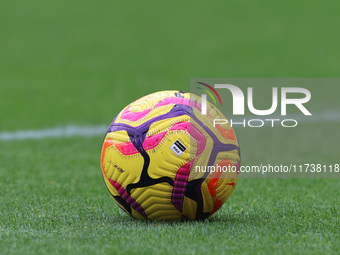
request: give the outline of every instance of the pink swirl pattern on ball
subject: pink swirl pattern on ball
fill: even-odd
[[[122,185],[117,182],[112,180],[108,178],[108,179],[112,185],[117,191],[120,196],[134,209],[138,212],[144,217],[147,218],[147,216],[144,210],[140,204],[126,191]]]
[[[157,147],[161,141],[169,131],[182,130],[186,131],[187,132],[196,140],[197,146],[196,156],[199,156],[204,150],[206,146],[206,137],[193,125],[189,122],[179,122],[174,125],[166,132],[164,132],[147,137],[145,139],[143,143],[143,147],[145,151],[147,151],[153,149]],[[123,143],[115,144],[115,147],[124,155],[132,155],[140,152],[135,148],[135,147],[132,142],[125,142],[127,143]]]
[[[143,118],[148,114],[149,114],[152,109],[158,107],[167,105],[172,104],[179,104],[191,106],[189,105],[191,104],[190,99],[186,98],[170,97],[159,102],[154,106],[152,108],[137,112],[130,111],[130,106],[129,106],[125,109],[120,117],[122,119],[131,121],[135,121],[139,120]],[[195,105],[191,105],[199,110],[202,108],[200,108],[201,106],[197,102],[193,102],[191,103]]]
[[[171,198],[171,202],[181,213],[182,211],[184,198],[187,185],[190,174],[190,171],[195,160],[191,160],[181,167],[178,170],[175,176],[172,191]]]

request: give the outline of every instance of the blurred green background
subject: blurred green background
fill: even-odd
[[[152,92],[167,89],[189,90],[189,78],[207,77],[338,77],[340,64],[339,35],[336,31],[340,24],[338,13],[340,5],[339,1],[217,1],[201,3],[194,1],[185,1],[159,2],[149,1],[126,3],[115,1],[43,1],[35,0],[27,2],[3,0],[0,5],[0,107],[1,115],[0,130],[5,130],[50,127],[67,123],[84,124],[106,123],[123,107],[135,99]]]
[[[0,4],[0,132],[61,127],[69,125],[109,125],[117,113],[133,100],[152,92],[168,89],[190,90],[190,78],[257,77],[339,77],[340,71],[339,1],[213,1],[209,2],[187,1],[158,2],[154,1],[131,2],[113,1],[50,1],[34,0],[30,1],[2,0]],[[168,254],[226,253],[261,254],[321,254],[340,254],[339,213],[339,179],[328,180],[278,179],[241,179],[227,204],[213,217],[206,222],[180,223],[144,223],[136,221],[123,214],[113,202],[102,181],[99,160],[103,136],[15,141],[0,141],[0,254],[108,254],[112,253],[137,254],[163,253]],[[282,130],[277,133],[263,129],[248,133],[244,130],[237,131],[242,148],[243,158],[247,164],[267,160],[265,152],[269,150],[280,160],[289,161],[288,155],[282,147],[274,145],[268,137],[284,139],[289,146],[298,150],[301,161],[312,161],[317,154],[332,160],[338,159],[338,122],[326,130],[319,124],[310,129],[319,141],[324,135],[334,133],[332,148],[328,147],[327,140],[323,142],[321,154],[314,140],[305,134],[298,146],[294,141],[300,137],[296,132],[293,139],[286,138]],[[255,137],[263,142],[261,148],[246,137]],[[325,94],[320,87],[319,92]]]

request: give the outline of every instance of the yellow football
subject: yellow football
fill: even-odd
[[[227,119],[213,104],[207,103],[207,115],[201,115],[201,98],[195,95],[178,91],[161,91],[141,98],[135,101],[122,110],[113,121],[106,134],[102,148],[101,161],[102,171],[105,183],[109,191],[116,202],[126,213],[138,219],[167,220],[196,220],[208,218],[225,203],[234,189],[237,181],[240,164],[240,154],[239,145],[234,132],[230,125],[214,125],[213,119]]]

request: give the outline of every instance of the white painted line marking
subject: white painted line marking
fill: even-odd
[[[13,132],[0,132],[0,140],[5,141],[21,140],[34,139],[34,140],[41,139],[51,138],[72,137],[89,137],[93,136],[100,135],[104,136],[109,126],[105,125],[91,126],[83,126],[67,125],[69,126],[35,130],[21,130]]]
[[[104,136],[109,126],[107,125],[84,126],[70,125],[66,125],[68,126],[35,130],[31,130],[7,131],[0,132],[0,141],[5,141],[22,140],[33,139],[33,140],[50,138],[73,137],[83,137],[100,136]],[[340,121],[340,111],[326,111],[322,113],[317,113],[307,117],[299,115],[281,116],[267,116],[266,118],[259,116],[250,117],[245,115],[244,119],[296,119],[300,123],[330,123],[328,122],[339,123]],[[240,118],[239,116],[235,121]]]

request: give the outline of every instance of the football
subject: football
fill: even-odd
[[[108,190],[119,207],[134,218],[146,220],[163,220],[167,221],[184,220],[199,220],[207,218],[216,212],[227,200],[234,189],[237,182],[240,164],[240,149],[234,131],[228,123],[223,125],[214,124],[214,119],[227,119],[215,106],[208,102],[206,114],[201,114],[201,97],[180,91],[162,91],[142,97],[126,107],[115,117],[104,138],[101,155],[101,164],[103,177]]]

